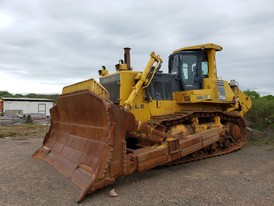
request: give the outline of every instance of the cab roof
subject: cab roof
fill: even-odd
[[[184,47],[173,51],[173,53],[176,53],[182,51],[198,50],[207,49],[215,49],[217,51],[221,51],[222,49],[222,47],[216,44],[211,43],[207,43],[207,44],[196,45],[194,46]]]

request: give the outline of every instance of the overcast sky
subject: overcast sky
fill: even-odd
[[[110,71],[114,71],[114,66],[123,56],[123,47],[131,47],[132,66],[136,70],[142,71],[148,60],[150,52],[154,51],[162,57],[165,63],[162,68],[166,73],[168,56],[176,49],[187,46],[211,42],[222,46],[223,50],[217,54],[217,63],[218,75],[226,80],[237,79],[242,90],[248,89],[257,91],[261,94],[274,94],[274,0],[190,0],[134,0],[102,0],[98,1],[84,0],[0,0],[0,90],[6,90],[12,93],[61,93],[63,86],[91,78],[98,78],[97,72],[104,64]]]

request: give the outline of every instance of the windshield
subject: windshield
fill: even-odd
[[[199,51],[195,51],[195,52],[191,51],[193,52],[184,52],[176,54],[170,57],[169,68],[169,73],[172,74],[178,74],[182,82],[186,89],[188,88],[190,89],[194,87],[199,87],[196,85],[201,85],[202,83],[202,79],[208,77],[208,61],[206,53],[203,53]]]

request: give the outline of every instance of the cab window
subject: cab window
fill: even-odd
[[[205,52],[202,56],[201,72],[203,77],[208,77],[208,71],[209,73],[208,64],[208,59],[206,54]]]
[[[197,56],[195,55],[185,55],[183,56],[182,57],[182,72],[183,82],[187,85],[192,85],[197,77]]]
[[[177,55],[176,54],[173,58],[173,59],[170,66],[171,66],[171,68],[170,73],[173,74],[178,74],[179,64],[179,56]]]

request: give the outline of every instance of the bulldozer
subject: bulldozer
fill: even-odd
[[[95,79],[90,79],[64,87],[55,106],[51,110],[51,123],[50,128],[44,139],[42,147],[33,154],[33,158],[42,159],[53,166],[81,189],[78,202],[82,201],[87,195],[103,187],[113,184],[118,177],[127,176],[135,172],[139,172],[163,165],[182,163],[220,155],[232,152],[243,148],[246,143],[247,130],[243,117],[250,109],[252,105],[251,99],[240,90],[236,80],[226,81],[217,76],[215,53],[222,50],[221,46],[211,43],[192,46],[176,49],[168,58],[168,72],[166,73],[160,70],[163,61],[159,55],[151,52],[149,61],[143,71],[136,71],[132,69],[130,61],[130,48],[124,48],[124,57],[115,67],[116,72],[110,73],[104,65],[99,71],[99,82]]]

